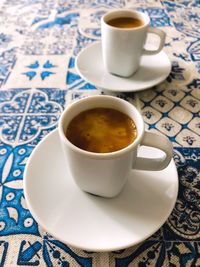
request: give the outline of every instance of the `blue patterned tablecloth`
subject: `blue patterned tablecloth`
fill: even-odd
[[[200,0],[176,0],[172,1],[146,0],[59,0],[0,0],[0,7],[0,263],[0,267],[25,266],[106,266],[147,266],[154,267],[167,266],[171,267],[200,266],[200,120]],[[74,100],[90,95],[102,93],[99,89],[80,78],[74,67],[74,60],[80,50],[100,38],[100,17],[110,9],[124,7],[141,10],[149,14],[152,26],[161,27],[167,34],[165,49],[172,63],[172,70],[167,80],[155,87],[138,93],[120,94],[117,95],[129,101],[136,101],[145,120],[146,128],[153,132],[159,132],[166,135],[173,142],[175,160],[179,176],[179,193],[175,207],[166,223],[151,237],[142,243],[124,250],[110,253],[89,253],[66,245],[56,240],[42,229],[33,218],[26,205],[23,193],[23,172],[28,158],[34,148],[43,137],[56,128],[59,117],[64,107]]]

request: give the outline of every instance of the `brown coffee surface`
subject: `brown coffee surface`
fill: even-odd
[[[117,17],[119,18],[115,18],[108,21],[107,22],[108,25],[119,28],[134,28],[139,27],[143,25],[143,22],[140,20],[136,18],[130,17]]]
[[[123,113],[114,109],[106,108],[95,108],[82,112],[73,118],[69,124],[66,131],[66,136],[69,141],[76,146],[84,150],[92,152],[100,153],[104,153],[113,152],[122,149],[126,147],[134,141],[137,135],[136,125],[130,117]]]

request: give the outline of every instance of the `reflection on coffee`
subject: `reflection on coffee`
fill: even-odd
[[[143,24],[142,20],[136,18],[130,17],[120,17],[112,19],[111,19],[108,21],[107,22],[108,25],[119,28],[134,28],[142,26]]]
[[[121,112],[114,109],[106,108],[96,108],[87,110],[75,116],[69,124],[66,131],[66,136],[69,141],[76,146],[84,150],[92,152],[100,153],[104,153],[113,152],[124,148],[130,144],[136,139],[137,133],[136,125],[130,117]]]

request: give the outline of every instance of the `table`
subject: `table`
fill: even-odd
[[[0,161],[0,267],[17,266],[130,266],[200,266],[200,153],[200,116],[200,2],[193,0],[156,1],[144,0],[97,0],[93,1],[85,0],[58,1],[52,0],[45,1],[39,0],[1,0],[0,5]],[[57,123],[62,111],[70,102],[82,97],[103,93],[99,89],[80,78],[75,69],[74,61],[79,51],[100,38],[100,17],[110,9],[123,7],[132,8],[144,11],[150,15],[152,26],[161,27],[167,34],[165,49],[172,63],[172,70],[166,81],[153,88],[136,93],[119,93],[117,96],[133,102],[136,100],[145,121],[146,128],[153,132],[159,132],[167,136],[173,144],[174,150],[174,156],[179,176],[179,190],[178,197],[175,207],[167,221],[152,237],[134,247],[109,253],[99,253],[83,251],[70,247],[56,240],[42,229],[33,218],[27,207],[23,192],[23,171],[31,152],[41,139],[57,127]]]

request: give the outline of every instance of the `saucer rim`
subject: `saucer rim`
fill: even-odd
[[[40,146],[44,143],[50,138],[54,135],[58,135],[58,129],[56,128],[44,137],[36,146],[33,150],[27,161],[24,171],[23,186],[24,196],[29,210],[34,219],[43,230],[53,236],[53,238],[54,238],[68,246],[72,246],[73,247],[81,250],[85,250],[91,252],[107,252],[116,251],[129,248],[130,247],[137,245],[146,240],[159,230],[166,222],[170,215],[176,203],[178,195],[179,187],[178,173],[173,157],[170,163],[171,164],[172,164],[171,168],[173,168],[176,173],[176,177],[174,177],[174,183],[176,186],[174,195],[169,209],[165,217],[160,224],[158,224],[156,228],[151,232],[147,235],[140,239],[140,241],[137,241],[129,243],[125,246],[126,245],[118,245],[114,247],[106,248],[95,248],[87,247],[75,244],[73,242],[69,242],[51,231],[52,230],[47,228],[43,222],[40,217],[36,213],[34,209],[29,200],[28,193],[27,178],[28,180],[27,175],[29,167],[29,164],[31,164],[32,158],[40,149]]]
[[[160,78],[161,79],[157,82],[153,83],[153,85],[151,84],[144,87],[140,87],[136,89],[132,88],[133,89],[125,89],[109,88],[102,86],[90,80],[81,72],[79,67],[78,66],[78,61],[80,57],[83,54],[88,50],[90,50],[92,46],[97,46],[101,45],[101,41],[97,41],[90,44],[81,50],[78,54],[75,59],[75,68],[79,76],[84,80],[89,83],[93,85],[98,89],[101,89],[107,91],[118,93],[123,92],[121,93],[135,92],[135,93],[152,88],[157,85],[162,83],[162,82],[166,80],[170,73],[172,68],[172,64],[170,59],[169,58],[169,57],[165,51],[161,50],[158,54],[163,54],[167,57],[169,65],[168,68],[168,72],[167,70],[165,74],[163,74],[162,79]],[[127,78],[119,77],[118,75],[118,78],[125,79],[129,79],[129,78],[134,76],[136,74],[134,73],[133,75]],[[152,55],[152,56],[156,56],[157,54],[156,55]],[[111,73],[110,75],[112,75]],[[145,56],[146,58],[146,55]]]

